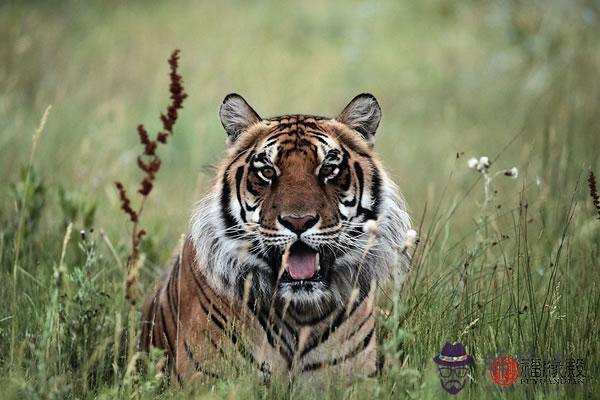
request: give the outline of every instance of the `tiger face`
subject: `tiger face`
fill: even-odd
[[[373,152],[373,140],[382,115],[379,105],[373,95],[363,94],[353,99],[336,119],[305,115],[291,115],[263,119],[236,93],[226,97],[220,109],[221,121],[228,135],[229,153],[220,170],[219,179],[212,194],[201,204],[193,219],[192,234],[199,258],[205,256],[206,273],[224,290],[231,290],[239,297],[247,296],[256,303],[284,305],[291,308],[300,316],[313,316],[336,306],[344,306],[353,292],[358,296],[367,295],[372,283],[406,267],[406,262],[397,251],[403,237],[409,227],[409,220],[395,187],[383,170]],[[368,221],[377,229],[366,229]]]

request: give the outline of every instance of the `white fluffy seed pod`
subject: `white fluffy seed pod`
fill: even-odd
[[[485,170],[490,167],[491,164],[488,157],[486,156],[481,156],[478,162],[477,168],[480,172],[481,171]]]
[[[404,248],[411,248],[415,246],[416,245],[417,237],[417,233],[415,230],[411,229],[406,232],[404,243]]]
[[[379,234],[379,228],[376,220],[368,220],[364,225],[363,227],[363,231],[369,235],[376,236]]]

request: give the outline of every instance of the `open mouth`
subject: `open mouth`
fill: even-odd
[[[285,265],[285,270],[279,281],[285,283],[289,283],[309,281],[321,281],[323,277],[320,264],[320,253],[302,242],[296,241],[283,256],[283,261]]]

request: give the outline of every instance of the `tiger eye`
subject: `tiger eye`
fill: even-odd
[[[262,174],[265,178],[270,179],[275,176],[275,171],[273,168],[269,167],[264,167],[261,171]]]
[[[323,165],[320,170],[320,174],[324,176],[328,176],[332,174],[334,170],[334,166],[330,165]]]

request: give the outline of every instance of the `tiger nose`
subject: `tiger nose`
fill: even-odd
[[[292,215],[283,215],[278,217],[279,222],[285,227],[289,229],[296,234],[300,234],[315,225],[319,219],[318,215],[314,214],[307,214],[302,216]]]

